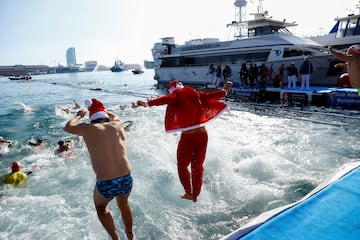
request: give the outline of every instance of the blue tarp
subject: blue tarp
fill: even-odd
[[[328,240],[360,240],[360,169],[356,168],[349,173],[304,201],[292,207],[272,218],[251,232],[238,239],[245,240],[268,240],[272,239],[281,240],[301,240],[299,239],[310,240],[314,239],[319,240],[325,239]]]

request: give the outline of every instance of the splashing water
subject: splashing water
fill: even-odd
[[[357,111],[335,111],[331,113],[322,109],[310,108],[306,110],[237,103],[229,103],[231,110],[207,126],[209,138],[202,191],[196,204],[178,197],[184,192],[177,176],[176,153],[179,134],[166,134],[163,126],[165,106],[146,108],[119,108],[139,99],[144,99],[164,93],[153,88],[152,72],[147,70],[144,74],[135,76],[130,72],[115,73],[101,72],[36,76],[29,85],[4,80],[1,92],[5,105],[0,111],[0,135],[13,141],[13,146],[1,156],[0,167],[1,174],[9,173],[12,160],[19,160],[25,171],[39,165],[40,171],[29,176],[27,183],[18,189],[7,185],[0,185],[0,217],[2,221],[0,228],[0,239],[109,239],[97,218],[93,203],[92,196],[95,180],[86,146],[77,138],[62,131],[65,124],[77,110],[67,114],[60,110],[68,106],[71,110],[74,98],[80,103],[92,97],[100,98],[110,110],[117,114],[124,121],[132,121],[127,136],[127,148],[135,185],[129,199],[134,214],[134,231],[138,239],[218,239],[239,227],[261,212],[298,200],[331,174],[340,165],[358,158],[360,151],[358,144],[360,119]],[[73,155],[66,157],[54,153],[59,139],[70,139],[74,141]],[[120,214],[115,203],[111,201],[110,208],[122,239],[126,239]],[[32,148],[26,144],[31,137],[41,137],[45,144],[43,148]],[[29,114],[16,108],[14,102],[25,103],[34,110]],[[90,91],[95,87],[102,87],[102,91]]]

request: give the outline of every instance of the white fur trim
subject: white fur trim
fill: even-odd
[[[109,115],[105,112],[100,111],[98,112],[97,112],[90,116],[90,121],[92,121],[102,118],[109,118]]]
[[[182,83],[180,82],[178,83],[177,83],[175,87],[171,87],[169,90],[169,93],[173,93],[176,89],[179,89],[184,87]]]
[[[177,88],[175,87],[171,87],[169,90],[169,92],[170,94],[174,92]]]

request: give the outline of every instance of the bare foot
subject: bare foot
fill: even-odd
[[[193,200],[192,194],[186,193],[182,195],[180,195],[181,198],[189,200]]]
[[[128,239],[131,240],[136,240],[135,236],[133,232],[127,232],[126,234]]]

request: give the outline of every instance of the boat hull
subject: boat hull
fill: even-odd
[[[154,54],[155,64],[155,74],[154,79],[158,81],[159,85],[166,84],[175,79],[181,80],[184,84],[199,85],[213,84],[215,76],[208,74],[209,65],[221,63],[222,68],[227,64],[232,70],[232,74],[229,79],[235,83],[240,83],[239,74],[241,66],[244,62],[248,68],[250,63],[256,64],[259,68],[264,63],[268,68],[273,65],[274,74],[278,73],[279,66],[283,63],[286,67],[292,63],[299,69],[306,55],[314,66],[314,71],[311,75],[311,85],[320,86],[335,86],[337,82],[340,72],[332,71],[335,58],[327,52],[321,49],[320,45],[309,39],[298,38],[297,36],[282,34],[275,34],[248,39],[223,42],[216,42],[199,45],[184,45],[166,44],[162,45],[156,44],[152,51],[159,54]],[[287,76],[285,70],[284,82],[287,82]]]

